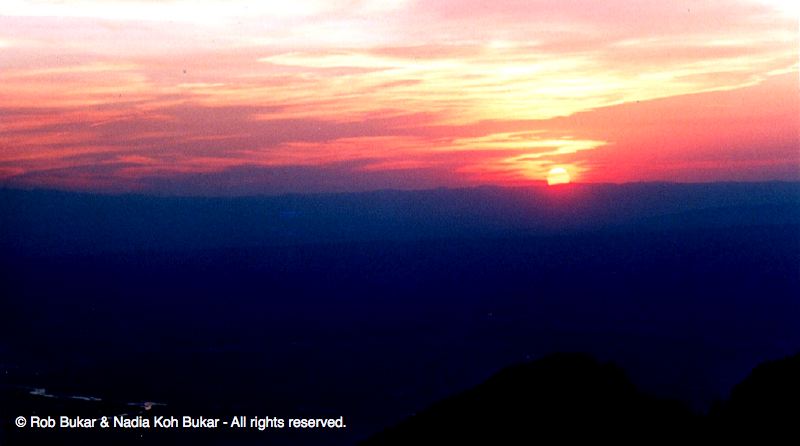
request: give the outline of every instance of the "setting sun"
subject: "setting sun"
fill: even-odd
[[[548,185],[566,184],[570,182],[570,176],[568,172],[564,168],[560,167],[553,167],[548,173],[547,177],[547,181]]]

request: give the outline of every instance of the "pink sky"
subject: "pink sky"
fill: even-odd
[[[0,13],[0,185],[92,190],[200,193],[266,193],[478,185],[520,185],[541,183],[551,167],[565,167],[575,182],[800,180],[800,80],[798,60],[800,13],[792,1],[531,1],[527,0],[359,1],[294,0],[289,2],[209,1],[3,0]]]

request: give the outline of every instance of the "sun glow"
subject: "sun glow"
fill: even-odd
[[[560,184],[566,184],[570,182],[570,176],[566,169],[562,167],[553,167],[548,173],[547,178],[547,182],[549,186]]]

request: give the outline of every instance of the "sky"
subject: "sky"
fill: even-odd
[[[479,0],[216,1],[204,0],[3,0],[0,4],[0,186],[99,191],[134,191],[183,194],[230,194],[341,191],[494,185],[511,186],[543,184],[552,168],[564,169],[573,182],[679,182],[800,180],[800,11],[793,1]]]

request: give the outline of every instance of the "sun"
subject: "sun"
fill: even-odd
[[[547,182],[549,186],[560,184],[566,184],[570,182],[570,176],[566,169],[562,167],[553,167],[548,173],[547,178]]]

